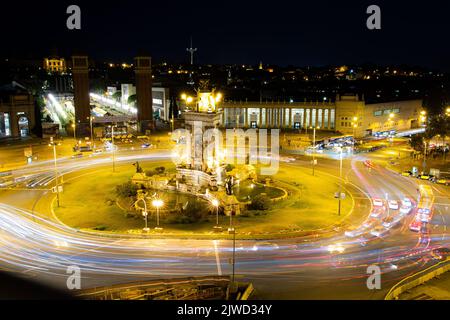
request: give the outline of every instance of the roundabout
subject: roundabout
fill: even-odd
[[[135,168],[130,163],[120,165],[114,174],[109,167],[99,167],[93,172],[82,170],[64,183],[64,193],[60,194],[61,206],[56,208],[56,202],[52,202],[54,214],[61,223],[77,230],[112,234],[157,236],[162,233],[166,237],[229,239],[226,229],[230,223],[230,217],[221,212],[218,216],[219,226],[223,227],[224,232],[214,232],[213,227],[216,223],[216,211],[210,202],[187,193],[162,191],[151,189],[146,190],[149,194],[156,195],[165,203],[160,210],[160,221],[164,231],[151,230],[156,226],[156,208],[150,208],[148,218],[149,232],[143,231],[144,218],[133,206],[136,198],[120,197],[115,201],[117,187],[129,182]],[[306,167],[292,167],[282,164],[279,173],[273,177],[270,186],[249,180],[243,181],[234,187],[236,196],[242,203],[244,208],[240,214],[233,217],[233,223],[236,229],[236,237],[240,239],[272,239],[297,236],[307,236],[327,229],[331,230],[349,219],[353,215],[357,215],[354,211],[355,201],[350,190],[342,205],[342,216],[337,215],[337,202],[333,195],[339,184],[338,178],[318,172],[316,177],[312,177]],[[174,166],[168,161],[157,160],[141,162],[141,166],[150,172],[156,167],[164,167],[168,173],[174,170]],[[263,193],[271,200],[266,210],[251,209],[252,200]],[[296,179],[290,179],[289,175],[294,175]],[[358,201],[359,206],[365,201]]]
[[[50,192],[53,174],[52,166],[27,167],[13,172],[16,177],[27,177],[28,181],[48,178],[49,184],[30,189],[20,185],[0,191],[1,264],[3,269],[60,288],[65,288],[67,266],[78,265],[82,271],[82,288],[154,279],[209,275],[227,275],[231,273],[230,259],[234,248],[236,255],[236,278],[252,282],[257,290],[257,297],[264,299],[381,299],[393,283],[433,263],[432,250],[449,244],[446,233],[431,235],[431,241],[425,244],[407,229],[409,218],[404,219],[400,227],[392,229],[389,235],[377,241],[371,241],[363,246],[358,240],[344,236],[347,224],[361,226],[370,213],[371,205],[366,196],[378,197],[386,190],[398,197],[413,196],[417,186],[415,182],[398,181],[398,176],[381,167],[367,171],[363,165],[361,159],[345,161],[345,186],[353,196],[355,203],[352,215],[348,222],[328,230],[301,236],[287,234],[269,239],[254,238],[230,240],[229,235],[222,238],[212,236],[196,239],[158,234],[148,236],[115,234],[104,231],[86,232],[62,225],[51,212],[50,207],[56,196]],[[64,192],[70,192],[69,183],[75,183],[79,178],[110,171],[111,158],[106,155],[98,158],[59,161],[58,166],[64,178]],[[124,153],[117,156],[118,169],[130,166],[135,160],[157,162],[169,158],[162,150],[149,153]],[[381,290],[372,291],[367,289],[367,265],[376,264],[381,268],[383,283]],[[324,162],[317,170],[326,176],[336,172],[335,161]],[[306,162],[298,160],[282,166],[304,167]],[[141,226],[136,227],[141,229],[143,220],[137,220]],[[93,213],[96,207],[95,203],[91,204]],[[336,251],[330,249],[336,247],[342,248]],[[65,206],[63,194],[61,205]],[[338,280],[341,286],[333,285]],[[20,209],[16,204],[20,200]]]

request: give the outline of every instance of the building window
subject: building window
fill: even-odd
[[[334,129],[335,127],[335,109],[331,109],[330,122],[330,129]]]
[[[324,116],[324,127],[327,128],[328,128],[328,124],[329,110],[327,109],[325,109]]]
[[[311,109],[306,109],[306,124],[305,122],[306,127],[309,127],[310,125],[310,117]]]
[[[378,110],[374,112],[374,116],[381,116],[382,115],[382,111],[380,110]]]
[[[312,127],[316,127],[317,126],[316,121],[317,110],[316,109],[312,109]]]
[[[323,124],[322,119],[323,115],[323,111],[324,110],[320,109],[318,111],[318,127],[322,128]]]

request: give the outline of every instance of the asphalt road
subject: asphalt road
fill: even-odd
[[[53,218],[48,206],[49,189],[53,182],[53,168],[51,163],[42,163],[15,171],[13,176],[21,181],[15,187],[0,191],[0,268],[31,279],[66,290],[67,266],[80,266],[82,277],[82,288],[148,279],[225,274],[231,274],[232,240],[131,239],[123,238],[111,238],[85,234],[61,225]],[[432,250],[449,246],[448,225],[450,221],[449,188],[433,185],[436,195],[436,212],[426,234],[411,232],[408,227],[413,215],[405,215],[397,227],[392,227],[384,237],[363,241],[359,238],[346,237],[343,230],[336,230],[334,235],[323,238],[304,238],[267,241],[236,240],[236,271],[238,279],[253,281],[257,299],[381,299],[390,287],[402,278],[436,261]],[[399,200],[407,196],[416,201],[418,180],[402,177],[385,168],[386,159],[378,154],[354,157],[344,160],[344,175],[345,185],[357,200],[355,208],[362,216],[371,214],[367,198],[384,198],[387,192],[389,199]],[[59,170],[65,174],[65,178],[78,175],[84,170],[96,170],[110,165],[110,155],[106,154],[88,159],[66,159],[59,162]],[[168,153],[163,151],[128,152],[117,155],[117,162],[128,163],[137,159],[148,160],[168,157]],[[366,285],[368,265],[377,264],[382,270],[382,290],[369,290]],[[317,171],[335,175],[339,173],[337,160],[320,159]],[[362,227],[363,219],[350,222],[367,234],[376,226]],[[309,160],[298,160],[281,165],[292,166],[309,166]],[[362,163],[367,157],[375,160],[374,168],[369,170]],[[32,188],[26,185],[36,183]]]

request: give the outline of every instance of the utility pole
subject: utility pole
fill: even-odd
[[[56,146],[61,144],[55,142],[51,136],[49,146],[52,147],[53,147],[54,165],[55,182],[55,186],[57,198],[57,206],[60,207],[59,185],[58,182],[58,176],[57,159]]]
[[[342,190],[343,189],[342,182],[343,162],[343,160],[342,147],[340,147],[340,188],[338,198],[338,216],[342,215],[341,214],[341,208]]]

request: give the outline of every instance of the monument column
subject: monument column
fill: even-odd
[[[77,137],[90,137],[90,105],[89,82],[89,64],[87,56],[72,56],[72,68],[74,92],[74,104],[76,125]]]
[[[152,87],[151,60],[151,57],[145,56],[135,57],[135,66],[136,88],[137,108],[137,112],[138,130],[144,134],[148,131],[154,129],[153,112]]]

